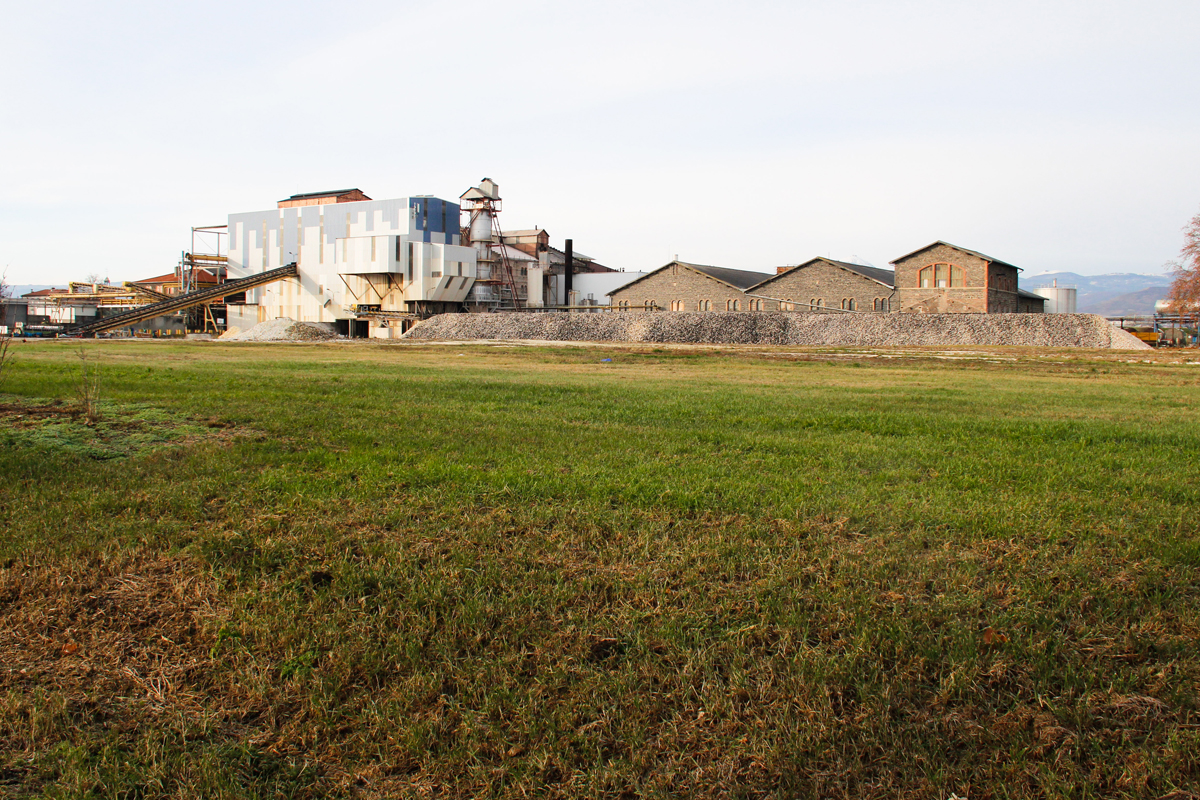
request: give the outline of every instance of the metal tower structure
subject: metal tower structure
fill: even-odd
[[[469,234],[470,244],[476,251],[477,274],[475,286],[493,287],[487,292],[489,305],[495,308],[521,308],[521,302],[511,266],[504,247],[502,233],[497,217],[502,208],[502,202],[498,192],[498,185],[489,178],[484,178],[479,186],[472,188],[460,196],[461,208],[470,213]]]

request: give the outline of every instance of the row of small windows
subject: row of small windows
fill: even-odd
[[[920,288],[960,288],[966,286],[963,268],[957,265],[945,263],[939,263],[926,266],[919,271],[918,278],[918,284]]]
[[[833,307],[826,305],[824,298],[810,298],[808,304],[798,303],[789,298],[779,301],[779,310],[784,311],[796,311],[798,306],[803,310],[816,310]],[[617,310],[628,310],[632,308],[655,310],[660,308],[655,300],[647,299],[642,304],[635,306],[628,300],[617,300]],[[760,312],[765,310],[763,299],[751,298],[746,301],[746,310]],[[872,302],[872,310],[885,312],[889,310],[889,298],[875,298]],[[843,298],[840,302],[840,310],[853,311],[858,310],[856,298]],[[681,299],[669,301],[669,311],[680,312],[688,310],[686,302]],[[738,299],[727,299],[725,307],[725,311],[742,311],[742,301]],[[712,311],[712,300],[700,300],[695,303],[695,311]]]

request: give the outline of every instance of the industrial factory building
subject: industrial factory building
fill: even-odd
[[[428,195],[375,201],[357,189],[292,195],[272,210],[231,214],[228,220],[228,276],[238,279],[295,264],[295,274],[247,291],[243,305],[229,304],[227,325],[244,330],[262,321],[283,317],[300,321],[329,323],[346,336],[397,337],[418,318],[447,312],[534,308],[573,304],[579,297],[567,297],[564,279],[566,253],[550,246],[548,232],[538,228],[502,233],[496,218],[502,207],[498,184],[487,178],[461,195],[458,203]],[[615,273],[583,255],[573,254],[574,273]]]
[[[295,264],[296,275],[246,291],[245,305],[228,307],[228,326],[245,329],[265,320],[280,318],[331,323],[347,335],[389,335],[393,321],[411,314],[457,310],[466,299],[476,279],[476,250],[460,245],[459,204],[434,197],[424,196],[375,201],[356,189],[290,196],[271,210],[231,214],[228,219],[228,272],[231,277],[244,277]]]
[[[620,273],[574,251],[569,238],[563,251],[551,246],[548,232],[537,227],[504,233],[496,220],[502,205],[497,183],[486,178],[454,201],[427,195],[375,200],[356,188],[291,195],[267,210],[229,214],[228,224],[192,229],[193,252],[183,252],[175,272],[117,286],[84,284],[26,300],[23,329],[91,335],[115,330],[137,335],[181,335],[193,331],[245,330],[277,318],[323,324],[350,337],[397,338],[420,319],[439,313],[510,310],[639,311],[994,313],[1042,313],[1046,299],[1017,287],[1017,266],[940,240],[894,260],[894,271],[822,257],[768,272],[733,269],[675,260],[649,273]],[[195,253],[197,234],[218,237],[215,253]]]

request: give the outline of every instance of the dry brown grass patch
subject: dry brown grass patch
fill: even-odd
[[[211,664],[212,624],[225,615],[216,599],[217,590],[192,563],[176,558],[159,557],[68,565],[12,564],[0,571],[0,664],[0,691],[31,697],[37,689],[60,696],[78,723],[88,719],[107,725],[141,724],[163,716],[203,717]],[[25,747],[40,743],[26,739]]]

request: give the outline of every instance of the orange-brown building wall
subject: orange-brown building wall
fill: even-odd
[[[323,195],[314,197],[291,199],[278,201],[278,208],[284,208],[350,202],[366,201],[371,199],[358,189],[350,193]]]

